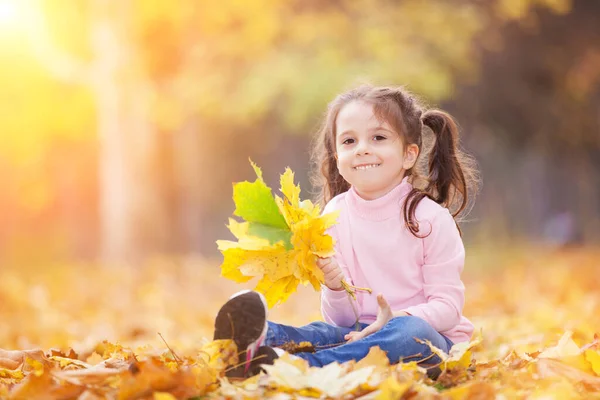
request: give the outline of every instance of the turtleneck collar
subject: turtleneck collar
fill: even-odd
[[[405,177],[397,186],[383,196],[373,200],[366,200],[361,197],[352,186],[348,192],[347,199],[348,205],[352,211],[362,218],[370,220],[379,221],[387,219],[400,214],[402,201],[405,196],[412,190],[412,186],[408,181],[408,177]]]

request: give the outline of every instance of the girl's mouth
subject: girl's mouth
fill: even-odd
[[[358,170],[366,170],[380,166],[380,164],[366,164],[362,165],[359,165],[353,168],[353,169]]]

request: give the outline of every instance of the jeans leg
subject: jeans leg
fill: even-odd
[[[274,347],[279,346],[292,341],[299,343],[305,341],[312,343],[314,347],[342,344],[345,342],[344,336],[350,332],[352,328],[339,327],[322,322],[314,322],[308,325],[301,327],[296,327],[275,323],[268,320],[268,329],[265,344]]]
[[[319,351],[315,353],[299,353],[295,355],[307,360],[311,366],[323,366],[335,361],[341,363],[352,360],[359,360],[365,357],[372,346],[378,346],[386,352],[391,363],[417,361],[422,360],[432,355],[431,351],[427,345],[417,343],[414,339],[428,340],[435,346],[446,352],[451,348],[452,342],[436,331],[426,322],[418,317],[408,316],[392,318],[381,330],[362,339],[335,348]],[[429,366],[441,361],[436,355],[425,361]]]

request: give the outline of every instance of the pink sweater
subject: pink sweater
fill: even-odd
[[[378,309],[376,295],[381,292],[389,303],[393,311],[404,311],[426,321],[436,330],[456,343],[470,340],[474,326],[462,314],[465,289],[460,277],[464,265],[465,253],[461,238],[453,218],[447,209],[427,198],[423,199],[416,208],[416,217],[419,224],[419,236],[432,232],[427,237],[418,239],[405,226],[401,209],[405,198],[412,188],[406,177],[400,184],[383,197],[370,201],[362,199],[353,188],[333,198],[325,207],[324,213],[340,210],[338,223],[327,232],[336,240],[336,260],[341,267],[348,281],[356,286],[372,288],[373,294],[357,292],[357,301],[352,301],[345,291],[332,291],[323,285],[321,303],[321,311],[326,322],[340,326],[352,326],[357,318],[364,323],[374,323]]]

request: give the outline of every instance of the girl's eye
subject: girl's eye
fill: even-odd
[[[354,139],[348,138],[349,139],[345,139],[342,143],[343,144],[350,144],[354,143]]]
[[[388,139],[384,136],[380,135],[377,135],[374,137],[375,141],[380,141]]]

